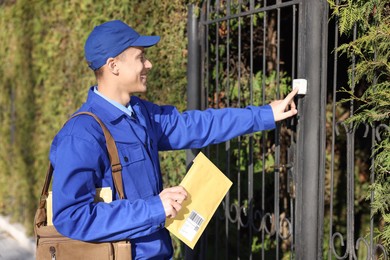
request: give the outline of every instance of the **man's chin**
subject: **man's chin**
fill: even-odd
[[[147,92],[147,88],[146,85],[142,88],[138,88],[137,91],[132,92],[132,94],[142,94]]]
[[[146,93],[147,91],[147,87],[145,84],[142,89],[140,89],[139,93]]]

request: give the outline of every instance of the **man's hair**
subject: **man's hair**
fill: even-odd
[[[95,76],[98,81],[103,75],[103,70],[104,72],[103,66],[98,69],[94,71]],[[117,57],[116,55],[115,59],[118,59],[122,61],[124,60],[126,56],[125,52],[120,53]]]
[[[100,68],[94,71],[95,76],[98,81],[103,75],[103,67]]]

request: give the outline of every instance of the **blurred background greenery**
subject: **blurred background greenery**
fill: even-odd
[[[95,83],[94,75],[85,62],[83,49],[85,40],[93,27],[103,22],[114,19],[121,19],[135,28],[142,34],[159,35],[163,38],[156,47],[148,49],[147,54],[154,66],[149,79],[149,92],[143,97],[157,103],[174,104],[182,111],[186,107],[186,80],[187,42],[185,29],[187,24],[187,6],[190,1],[172,0],[128,1],[100,1],[86,0],[50,1],[6,0],[0,2],[0,57],[2,61],[0,67],[0,214],[11,216],[13,220],[23,223],[31,231],[34,215],[47,167],[49,147],[52,139],[65,121],[84,101],[89,87]],[[185,152],[168,152],[161,154],[163,173],[169,170],[172,180],[168,180],[167,185],[180,180],[185,171]]]

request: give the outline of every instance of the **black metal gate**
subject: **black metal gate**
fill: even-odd
[[[296,118],[278,124],[276,130],[239,137],[223,144],[208,147],[204,151],[234,183],[224,201],[194,251],[186,250],[186,259],[320,259],[324,258],[335,259],[356,259],[360,244],[365,243],[367,259],[374,258],[376,249],[380,249],[387,258],[385,249],[371,240],[367,242],[362,238],[356,239],[353,227],[353,185],[354,179],[353,143],[354,133],[347,131],[348,183],[348,205],[346,238],[338,231],[333,229],[332,218],[337,212],[333,211],[333,183],[326,183],[326,173],[333,177],[334,171],[334,145],[338,128],[337,120],[333,115],[332,134],[327,133],[326,105],[336,106],[337,61],[331,71],[334,75],[334,87],[328,94],[328,5],[326,0],[275,0],[271,1],[239,0],[207,0],[199,9],[189,5],[189,18],[188,109],[197,109],[232,107],[244,107],[248,105],[262,105],[284,97],[291,85],[293,79],[304,78],[308,83],[308,93],[296,98],[299,113]],[[188,151],[187,156],[189,163],[198,151]],[[326,159],[327,148],[331,149],[331,162]],[[333,95],[332,103],[327,104],[327,95]],[[376,133],[373,128],[373,140]]]

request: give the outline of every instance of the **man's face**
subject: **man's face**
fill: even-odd
[[[131,94],[132,93],[141,93],[146,92],[147,88],[146,86],[147,80],[147,75],[152,66],[151,62],[145,58],[145,52],[143,47],[130,47],[117,57],[117,64],[119,71],[119,84],[121,91]]]

